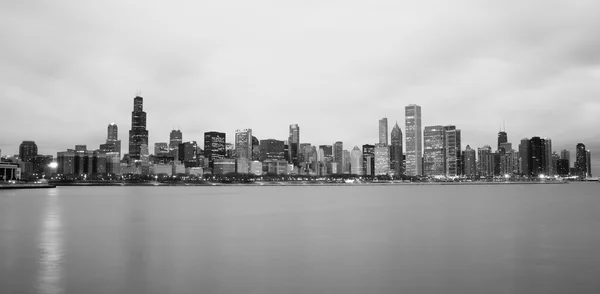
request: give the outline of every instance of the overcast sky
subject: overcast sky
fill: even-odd
[[[52,154],[84,143],[92,150],[105,141],[107,124],[114,122],[119,125],[119,136],[126,152],[134,97],[139,86],[143,96],[151,144],[167,141],[171,128],[182,129],[184,140],[202,141],[204,131],[224,131],[231,143],[235,129],[250,128],[259,139],[287,139],[289,124],[299,123],[301,142],[324,145],[343,140],[345,149],[378,141],[378,119],[388,117],[390,131],[397,120],[404,134],[404,106],[414,103],[422,106],[422,125],[455,125],[462,130],[463,146],[496,145],[498,127],[506,120],[506,130],[514,148],[522,137],[552,137],[554,150],[568,148],[574,156],[576,143],[583,142],[593,152],[595,175],[599,175],[600,159],[600,0],[438,1],[278,1],[101,1],[92,6],[81,1],[0,1],[0,147],[3,155],[16,153],[22,140],[35,140],[41,154]]]

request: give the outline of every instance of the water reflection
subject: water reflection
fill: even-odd
[[[59,194],[58,189],[49,189],[49,191],[44,208],[42,222],[42,226],[40,232],[38,250],[39,248],[39,270],[37,278],[38,293],[47,293],[51,294],[58,293],[65,293],[61,283],[62,279],[64,250],[63,229],[63,224],[61,216],[61,210],[59,204]]]

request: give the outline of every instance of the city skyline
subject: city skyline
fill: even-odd
[[[108,0],[105,6],[92,9],[81,3],[66,1],[33,9],[27,4],[15,4],[0,10],[5,42],[0,55],[0,83],[2,155],[16,154],[21,140],[34,140],[41,154],[53,154],[77,144],[95,145],[106,141],[106,123],[115,122],[120,128],[120,139],[124,148],[130,119],[131,99],[137,87],[145,99],[144,110],[149,113],[150,149],[158,142],[166,142],[171,129],[182,129],[185,141],[194,140],[201,144],[204,132],[215,130],[234,138],[236,129],[251,128],[258,138],[288,139],[288,124],[298,124],[302,129],[301,141],[319,145],[342,141],[347,148],[377,143],[375,121],[383,117],[402,124],[405,104],[419,104],[423,109],[422,126],[454,125],[463,131],[463,147],[496,146],[498,125],[505,121],[508,139],[516,150],[519,139],[536,136],[552,138],[553,150],[573,150],[580,141],[596,155],[600,149],[598,130],[600,106],[599,63],[596,52],[599,3],[579,1],[568,3],[533,2],[522,6],[507,2],[490,4],[468,1],[401,4],[383,2],[378,6],[349,1],[341,8],[326,1],[303,5],[277,6],[261,1],[250,3],[166,5],[131,2],[124,6]],[[18,123],[25,117],[32,118],[33,124]],[[261,113],[269,113],[270,120],[258,118]],[[599,157],[592,157],[593,166],[599,166]],[[261,18],[251,17],[253,12],[260,12]],[[229,5],[242,8],[233,11]]]

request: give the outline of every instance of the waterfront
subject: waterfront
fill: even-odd
[[[3,293],[542,293],[597,293],[600,289],[600,195],[597,183],[573,183],[564,185],[379,185],[300,186],[138,187],[58,187],[54,189],[0,191],[0,285]]]

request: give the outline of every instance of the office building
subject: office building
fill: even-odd
[[[519,146],[519,172],[521,175],[528,176],[530,175],[529,160],[529,154],[530,142],[529,138],[523,138]]]
[[[364,174],[363,163],[363,154],[361,150],[356,146],[355,146],[351,152],[351,161],[350,163],[351,169],[350,173],[354,175],[362,175]]]
[[[272,139],[268,139],[264,140],[260,140],[260,161],[271,160],[285,160],[285,142],[283,141]]]
[[[26,162],[33,162],[33,161],[38,154],[38,148],[34,141],[24,141],[20,144],[19,149],[19,157],[21,161]]]
[[[185,168],[197,167],[201,166],[198,160],[198,156],[197,152],[198,148],[197,149],[198,145],[196,141],[185,142],[180,144],[178,148],[178,156],[177,160],[183,163]]]
[[[588,150],[586,152],[586,159],[587,175],[588,177],[592,177],[591,166],[591,152],[592,151]]]
[[[169,153],[169,147],[168,143],[164,142],[158,142],[154,144],[154,155],[157,156],[161,156],[168,155]]]
[[[254,136],[252,136],[252,159],[253,161],[257,161],[260,160],[260,141]]]
[[[386,146],[388,145],[388,123],[387,118],[383,118],[379,120],[379,144],[382,144]]]
[[[538,177],[545,174],[547,170],[547,157],[545,149],[546,147],[545,139],[538,137],[531,137],[529,144],[529,166],[530,176],[534,177]]]
[[[295,166],[299,166],[300,162],[299,160],[300,148],[300,130],[298,124],[291,124],[289,126],[288,149],[288,161],[292,163]]]
[[[494,176],[495,159],[492,150],[491,146],[485,145],[484,147],[478,148],[478,174],[482,177],[490,178]]]
[[[463,153],[462,159],[463,163],[464,175],[468,177],[474,177],[478,175],[477,169],[476,152],[476,151],[472,149],[468,144],[467,146]]]
[[[239,129],[235,131],[235,141],[236,157],[243,159],[252,159],[252,129]]]
[[[555,174],[555,166],[553,166],[553,160],[552,153],[553,155],[552,146],[552,142],[550,138],[545,138],[544,141],[545,161],[546,162],[545,173],[548,176],[554,176]]]
[[[498,138],[497,145],[498,150],[502,149],[503,146],[502,145],[503,143],[507,143],[508,142],[507,137],[507,133],[505,131],[501,131],[498,134]]]
[[[406,143],[406,165],[405,174],[411,176],[422,175],[423,171],[422,170],[422,140],[421,117],[421,107],[417,105],[412,104],[405,107],[405,121]]]
[[[445,175],[445,152],[444,148],[445,138],[444,127],[439,125],[437,126],[429,126],[425,127],[424,132],[423,173],[428,176],[441,176]]]
[[[375,144],[374,152],[375,170],[375,175],[385,175],[389,174],[390,170],[390,161],[389,146],[380,142],[379,144]]]
[[[210,132],[204,132],[204,157],[208,159],[208,166],[211,170],[214,166],[214,161],[217,159],[222,159],[226,157],[226,134],[221,132],[212,131]]]
[[[363,158],[363,163],[364,175],[372,176],[375,175],[375,145],[366,144],[362,146]]]
[[[169,151],[171,155],[175,158],[177,158],[179,153],[178,150],[180,144],[183,143],[182,136],[182,132],[179,130],[173,130],[170,132],[169,147]]]
[[[334,143],[333,148],[333,161],[335,164],[337,173],[342,173],[343,155],[343,142],[339,141],[338,141]]]
[[[445,171],[445,175],[449,177],[454,177],[458,176],[462,174],[461,161],[461,131],[454,126],[444,126],[444,133]]]
[[[146,114],[143,110],[143,98],[137,95],[134,99],[134,105],[132,113],[132,120],[131,129],[129,132],[129,158],[133,160],[139,160],[141,155],[141,146],[144,145],[148,146],[148,132],[146,129],[146,121],[147,119]]]
[[[400,176],[404,173],[403,168],[403,136],[402,132],[396,121],[396,123],[391,132],[390,157],[390,168],[396,176]]]

